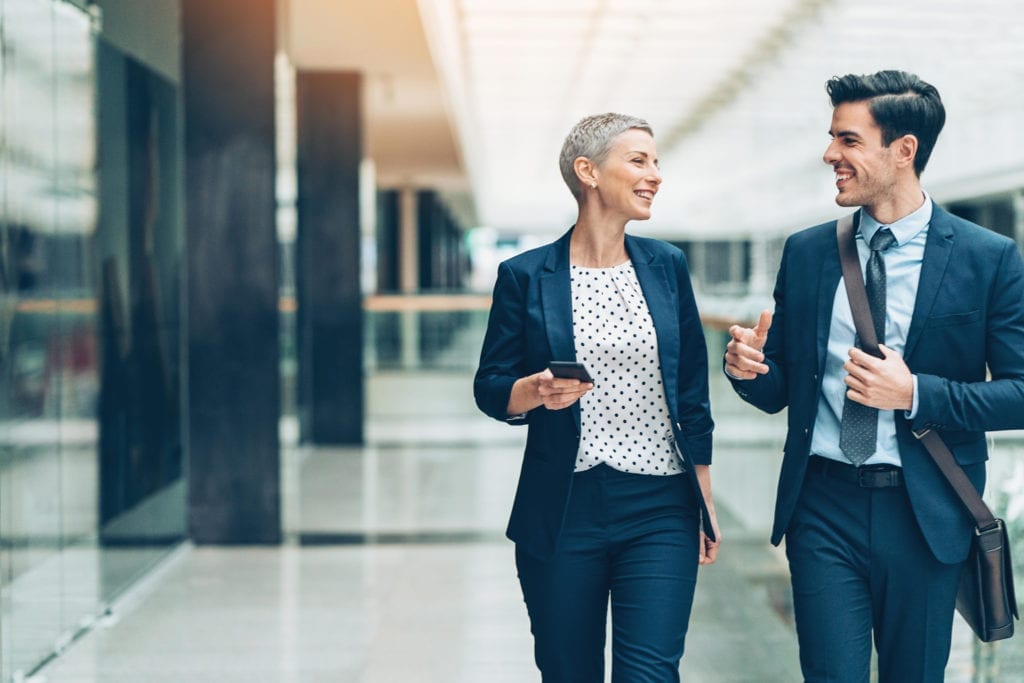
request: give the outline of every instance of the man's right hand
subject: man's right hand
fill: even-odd
[[[753,328],[746,328],[739,325],[733,325],[728,329],[732,339],[727,345],[727,350],[725,356],[725,371],[734,378],[745,380],[753,379],[758,375],[768,374],[769,368],[764,362],[763,350],[772,321],[772,313],[768,310],[762,310],[757,325]]]

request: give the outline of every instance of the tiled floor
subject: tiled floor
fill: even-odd
[[[501,537],[513,492],[525,432],[480,417],[472,405],[468,376],[453,374],[377,374],[370,380],[368,446],[361,448],[290,448],[285,455],[285,525],[292,540],[281,548],[184,547],[93,630],[35,676],[36,683],[271,683],[353,682],[358,683],[515,683],[540,680],[533,666],[529,626],[515,576],[511,545]],[[682,673],[683,681],[773,683],[799,680],[795,635],[787,620],[788,580],[781,554],[766,543],[784,419],[759,415],[732,400],[722,386],[715,386],[717,449],[714,479],[725,539],[720,562],[701,571]],[[994,663],[1003,670],[991,677],[971,673],[990,650],[975,651],[969,632],[958,622],[947,681],[1024,681],[1021,649],[1015,640],[1000,649]]]

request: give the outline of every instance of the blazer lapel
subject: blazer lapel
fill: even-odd
[[[576,360],[573,332],[571,289],[569,265],[569,241],[572,231],[571,229],[552,245],[544,264],[544,271],[539,280],[544,324],[553,360],[572,361]]]
[[[903,355],[905,359],[909,358],[921,336],[923,328],[936,300],[944,274],[948,265],[954,241],[954,234],[952,224],[948,214],[934,203],[928,233],[911,323]]]
[[[642,243],[630,235],[626,235],[625,244],[643,293],[653,322],[658,343],[660,365],[665,392],[674,421],[678,411],[675,404],[680,360],[677,353],[680,343],[678,296],[670,286],[666,266],[662,263],[656,263],[653,254],[644,247]]]
[[[576,357],[573,330],[571,283],[570,277],[569,242],[572,233],[571,229],[554,243],[547,256],[539,282],[543,320],[552,360],[576,361]],[[571,408],[577,431],[581,428],[580,404],[578,400]]]
[[[834,229],[830,238],[826,239],[827,251],[820,266],[817,287],[818,296],[816,342],[818,377],[823,376],[835,296],[842,276],[841,267],[838,250],[838,241]]]

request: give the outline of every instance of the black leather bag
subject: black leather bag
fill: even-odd
[[[962,574],[955,607],[982,642],[990,642],[1011,637],[1014,632],[1014,619],[1019,619],[1014,587],[1009,541],[1004,521],[994,516],[938,434],[930,430],[913,433],[922,443],[975,521],[975,533],[968,559]],[[841,218],[837,224],[837,236],[844,279],[857,333],[863,350],[881,358],[866,296],[863,276],[856,250],[852,215]]]
[[[959,612],[981,640],[987,642],[1008,638],[1014,634],[1014,622],[1011,616],[1019,618],[1015,597],[1010,550],[1006,528],[1002,520],[996,519],[997,526],[985,531],[977,530],[968,562],[962,575],[956,605]]]

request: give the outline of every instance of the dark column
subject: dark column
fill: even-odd
[[[419,286],[421,291],[429,290],[437,287],[436,276],[436,265],[438,241],[438,205],[436,192],[424,190],[417,193],[417,218],[419,239],[418,243],[419,259]]]
[[[186,129],[186,230],[188,310],[188,353],[189,525],[192,539],[198,543],[277,543],[281,539],[278,424],[280,411],[278,285],[278,246],[275,228],[274,82],[275,0],[182,0],[184,97]]]
[[[460,233],[450,211],[446,209],[445,216],[445,277],[444,288],[454,290],[458,288],[460,280],[459,271]]]
[[[395,190],[383,190],[378,193],[377,207],[378,211],[377,230],[377,292],[396,292],[400,290],[399,278],[400,268],[400,228],[399,193]]]
[[[297,114],[298,228],[296,248],[297,312],[297,345],[299,364],[299,410],[301,440],[321,444],[357,444],[363,441],[364,403],[362,298],[360,288],[359,168],[362,155],[360,104],[361,79],[358,74],[337,72],[299,72],[296,81]]]

